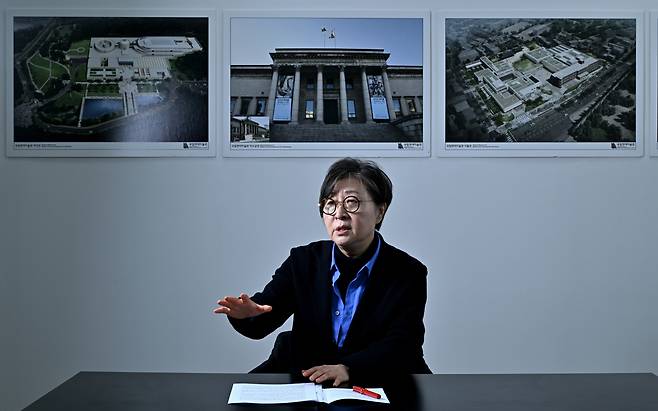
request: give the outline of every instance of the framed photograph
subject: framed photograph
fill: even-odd
[[[7,70],[7,155],[14,156],[106,157],[111,156],[216,156],[214,115],[215,109],[215,17],[212,11],[138,11],[122,12],[115,10],[7,10],[7,59],[14,70]]]
[[[435,106],[439,141],[437,150],[438,156],[546,157],[569,156],[643,156],[643,64],[644,45],[643,16],[641,12],[590,13],[476,12],[455,12],[436,15],[434,19],[439,25],[435,45],[440,49],[433,66],[436,71],[435,94],[444,104]]]
[[[224,40],[222,117],[227,120],[221,132],[225,157],[323,157],[327,156],[408,157],[430,156],[430,93],[429,68],[430,12],[364,12],[224,11]]]
[[[647,134],[647,143],[649,147],[650,156],[658,156],[658,68],[658,12],[655,11],[650,13],[650,38],[649,42],[650,74],[649,92],[650,96],[650,108],[648,112],[649,124],[649,131]]]

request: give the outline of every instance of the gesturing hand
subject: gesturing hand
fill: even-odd
[[[269,305],[260,305],[256,303],[246,294],[242,293],[239,297],[227,296],[217,301],[217,304],[221,306],[213,310],[214,313],[219,314],[225,314],[232,318],[241,319],[253,317],[271,311],[272,307]]]
[[[317,383],[321,383],[327,380],[333,380],[333,386],[336,387],[345,382],[349,381],[349,375],[348,368],[342,364],[338,364],[336,365],[326,365],[316,366],[306,370],[302,370],[302,375],[309,378],[310,381]]]

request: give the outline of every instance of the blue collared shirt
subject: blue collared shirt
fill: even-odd
[[[345,296],[345,301],[341,298],[339,290],[336,283],[340,275],[335,259],[336,245],[332,247],[332,256],[330,269],[333,273],[332,280],[333,295],[332,293],[332,311],[333,337],[339,348],[342,347],[354,315],[366,286],[373,266],[378,256],[380,250],[381,242],[379,235],[375,234],[378,242],[376,250],[371,258],[357,273],[354,279],[349,284]]]

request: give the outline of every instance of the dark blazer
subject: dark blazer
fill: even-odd
[[[352,382],[384,374],[389,378],[401,373],[431,373],[423,358],[424,325],[423,318],[427,294],[426,280],[427,270],[424,265],[404,252],[384,242],[382,238],[380,251],[351,324],[343,346],[339,349],[333,339],[332,330],[331,295],[332,291],[330,267],[333,241],[320,241],[292,249],[290,255],[277,270],[262,292],[256,293],[252,298],[256,303],[272,305],[272,311],[252,318],[240,320],[228,318],[238,332],[250,338],[257,339],[265,337],[284,323],[293,314],[292,334],[286,338],[290,355],[271,372],[289,372],[297,375],[303,369],[326,364],[343,364],[348,367]]]

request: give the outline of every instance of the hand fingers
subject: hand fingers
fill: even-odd
[[[324,375],[325,375],[327,370],[323,367],[318,367],[318,369],[313,372],[309,377],[310,380],[316,382],[321,382],[325,380],[327,378],[319,379]]]
[[[339,364],[337,367],[337,377],[335,380],[334,384],[337,386],[348,382],[350,378],[349,373],[349,368],[343,364]]]
[[[302,375],[305,377],[307,377],[318,369],[319,367],[315,366],[317,367],[313,367],[307,370],[302,370]]]
[[[219,307],[213,310],[213,312],[217,314],[227,314],[227,316],[230,312],[231,311],[230,308],[224,307]]]
[[[261,305],[256,303],[245,293],[241,293],[239,297],[227,296],[217,301],[217,304],[221,306],[213,310],[214,313],[221,314],[226,314],[236,318],[246,318],[255,316],[272,311],[272,307],[269,305]]]
[[[310,381],[315,382],[316,382],[317,378],[321,375],[321,372],[317,371],[316,371],[308,377]]]
[[[323,365],[321,366],[316,366],[311,368],[307,370],[302,370],[302,375],[309,378],[309,380],[317,382],[322,382],[328,379],[335,377],[331,371],[332,370],[331,366]]]
[[[221,311],[227,313],[231,311],[231,310],[235,310],[239,309],[242,303],[238,300],[233,297],[226,297],[216,302],[222,307],[217,307],[220,308],[224,308],[224,307],[228,309],[228,311]]]
[[[251,309],[251,307],[255,308],[255,309],[258,314],[272,311],[272,307],[269,305],[263,305],[257,304],[245,293],[241,293],[239,297],[224,297],[228,302],[237,305],[241,305]],[[230,308],[237,308],[235,307],[230,307],[230,305],[226,305]]]
[[[247,298],[246,300],[240,297],[227,296],[217,301],[217,304],[227,307],[232,308],[237,308],[238,306],[242,306],[246,303],[251,301],[251,300]],[[242,294],[245,295],[247,294]]]
[[[263,313],[270,312],[272,309],[273,308],[269,305],[257,305],[256,307],[259,312]]]
[[[342,383],[346,382],[339,374],[334,380],[333,386],[336,387],[340,386]]]
[[[349,375],[345,366],[341,365],[323,365],[314,367],[307,370],[302,370],[302,375],[312,381],[317,383],[321,383],[328,380],[334,380],[333,386],[337,387],[349,380]]]
[[[321,383],[327,380],[330,380],[336,377],[331,373],[327,371],[326,371],[320,375],[315,381],[317,383]]]
[[[231,316],[236,315],[231,312],[234,310],[238,310],[239,312],[241,306],[243,306],[243,302],[240,298],[231,296],[227,296],[217,301],[217,304],[221,306],[216,308],[212,311],[217,314],[225,314]]]
[[[234,304],[239,305],[237,304],[242,304],[245,302],[240,298],[238,297],[228,296],[224,298],[225,301],[230,304]]]

